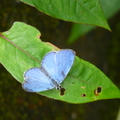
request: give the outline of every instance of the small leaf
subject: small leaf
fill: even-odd
[[[67,42],[68,44],[72,44],[74,42],[80,37],[89,32],[95,28],[95,26],[87,25],[80,24],[74,23],[73,23],[70,35]]]
[[[20,0],[26,3],[35,7],[42,12],[51,16],[57,18],[67,21],[79,23],[86,24],[94,25],[102,27],[107,29],[110,30],[110,28],[102,11],[101,6],[99,2],[99,0],[67,0]]]
[[[59,50],[59,49],[52,45],[41,41],[39,38],[40,34],[38,30],[33,27],[23,23],[19,22],[15,22],[12,27],[11,29],[6,32],[0,34],[0,61],[3,66],[11,73],[13,77],[19,81],[21,84],[24,80],[23,79],[23,75],[25,71],[33,67],[40,67],[40,62],[45,54],[50,51],[55,50]],[[91,102],[97,100],[103,99],[120,98],[120,91],[100,70],[90,63],[85,61],[81,59],[76,56],[74,64],[71,69],[68,75],[61,85],[62,86],[62,90],[61,91],[54,89],[49,90],[41,92],[39,92],[39,94],[55,99],[65,101],[71,103],[82,103]]]

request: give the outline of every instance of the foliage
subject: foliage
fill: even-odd
[[[89,32],[95,28],[97,27],[91,25],[87,25],[75,23],[73,23],[72,28],[70,35],[68,39],[68,43],[71,44],[74,42],[80,37]],[[107,19],[111,18],[116,12],[120,10],[120,1],[118,0],[113,0],[115,1],[111,0],[107,1],[109,0],[100,0],[100,2],[102,6],[104,13]]]
[[[11,29],[4,33],[0,34],[0,44],[1,42],[0,52],[1,58],[0,56],[0,61],[9,72],[21,83],[23,82],[23,73],[30,68],[35,67],[40,67],[40,62],[45,54],[50,51],[55,50],[60,50],[53,45],[43,42],[39,39],[40,35],[39,31],[35,28],[24,23],[19,22],[15,22]],[[118,88],[97,68],[93,65],[81,59],[76,56],[74,64],[69,74],[62,84],[61,85],[65,90],[65,91],[64,95],[60,95],[60,91],[54,89],[38,93],[40,94],[51,98],[60,100],[72,103],[82,103],[89,102],[102,99],[119,98],[120,98],[120,92]]]

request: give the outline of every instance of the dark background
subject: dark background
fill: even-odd
[[[23,3],[18,0],[4,0],[0,2],[0,32],[3,32],[9,29],[15,21],[20,21],[26,23],[35,27],[40,30],[42,35],[41,37],[42,41],[46,41],[51,43],[55,45],[60,48],[71,48],[76,52],[79,57],[92,63],[102,70],[113,82],[117,86],[120,88],[120,48],[120,11],[113,16],[108,22],[113,32],[112,33],[102,28],[97,28],[86,35],[85,35],[72,44],[68,46],[66,43],[69,36],[72,25],[72,23],[56,19],[46,15],[40,12],[31,6],[27,5]],[[37,94],[29,93],[25,92],[21,87],[21,84],[16,81],[6,70],[0,63],[0,120],[58,120],[116,120],[117,115],[120,104],[120,102],[118,99],[108,100],[102,100],[94,102],[83,104],[71,104],[64,102],[50,99],[46,97],[41,96]]]

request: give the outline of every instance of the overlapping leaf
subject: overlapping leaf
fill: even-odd
[[[100,26],[109,30],[110,30],[109,26],[107,22],[103,12],[102,11],[101,6],[99,2],[99,0],[20,0],[26,3],[35,7],[42,12],[53,17],[61,19],[66,21],[77,22],[75,23],[89,24],[93,25]]]
[[[95,26],[85,25],[81,24],[73,23],[72,29],[70,35],[68,39],[68,43],[70,44],[76,41],[77,39],[78,38],[87,33],[95,28]],[[120,1],[118,0],[113,0],[115,1],[111,0],[107,1],[109,0],[100,0],[100,2],[101,4],[106,17],[108,19],[113,16],[116,12],[120,10]]]

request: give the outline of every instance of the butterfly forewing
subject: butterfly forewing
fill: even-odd
[[[75,55],[74,51],[66,49],[67,50],[61,50],[57,52],[51,52],[47,54],[44,58],[42,62],[42,66],[45,70],[51,77],[51,78],[55,80],[58,84],[62,82],[67,75],[70,70],[72,66],[74,61],[74,57]]]
[[[64,51],[59,51],[56,55],[56,72],[57,70],[56,74],[57,72],[56,76],[58,79],[57,80],[61,82],[64,80],[71,68],[74,62],[74,58],[75,54],[72,50],[62,50]]]

